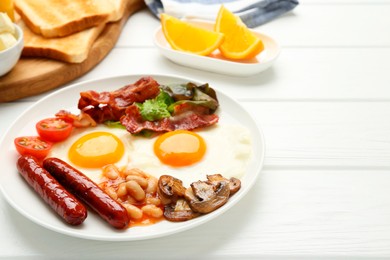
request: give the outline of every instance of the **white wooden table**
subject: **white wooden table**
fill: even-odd
[[[390,0],[328,0],[301,0],[299,6],[293,12],[256,29],[274,37],[283,48],[280,57],[272,68],[253,77],[239,78],[199,71],[177,65],[162,57],[152,43],[152,34],[159,23],[146,9],[132,16],[128,22],[116,47],[101,64],[77,81],[134,73],[169,73],[209,82],[222,87],[224,92],[238,99],[257,121],[264,132],[267,146],[265,164],[260,178],[254,187],[240,203],[218,218],[194,229],[162,238],[132,242],[110,242],[83,240],[53,232],[35,224],[18,213],[0,196],[0,259],[54,259],[60,257],[98,259],[132,258],[137,259],[239,259],[346,258],[390,258]],[[0,104],[0,134],[3,134],[16,117],[46,93],[14,102]]]

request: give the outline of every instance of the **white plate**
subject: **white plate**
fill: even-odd
[[[18,155],[14,147],[13,141],[15,137],[26,135],[35,135],[35,123],[40,119],[52,116],[61,109],[76,109],[80,92],[89,90],[104,91],[110,91],[136,81],[144,75],[128,75],[84,82],[62,89],[42,99],[28,109],[21,115],[16,120],[9,128],[0,142],[1,149],[0,154],[2,161],[2,172],[0,176],[0,187],[7,201],[20,213],[37,224],[57,232],[76,237],[98,240],[121,241],[139,240],[160,237],[190,229],[217,217],[241,200],[254,184],[259,174],[263,164],[265,148],[263,135],[250,115],[236,102],[218,90],[217,86],[213,86],[212,82],[208,82],[216,89],[220,104],[220,124],[226,122],[244,125],[251,131],[253,142],[253,158],[242,180],[242,188],[221,208],[211,213],[186,222],[175,223],[163,221],[153,225],[141,227],[134,227],[121,231],[116,230],[100,219],[97,215],[90,212],[84,223],[77,227],[69,226],[56,215],[26,183],[18,173],[16,167],[16,162]],[[150,75],[161,84],[178,83],[185,83],[191,81],[198,84],[203,83],[191,79],[165,75]]]
[[[171,48],[165,37],[161,26],[155,31],[154,38],[154,43],[160,51],[163,56],[178,64],[206,71],[236,76],[249,76],[257,74],[267,69],[272,65],[279,55],[280,49],[275,40],[264,34],[253,31],[264,43],[264,50],[254,58],[246,61],[233,61],[226,59],[220,54],[218,50],[214,52],[211,56],[202,56],[180,51],[174,50]],[[195,20],[189,20],[191,23],[207,29],[213,30],[213,23],[207,21]]]

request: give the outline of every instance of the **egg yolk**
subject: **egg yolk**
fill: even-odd
[[[109,164],[114,163],[120,160],[124,153],[124,146],[120,139],[116,136],[110,133],[106,132],[94,132],[85,135],[78,139],[70,148],[68,154],[70,161],[79,166],[89,168],[99,168],[105,165]]]
[[[168,132],[158,137],[154,144],[154,151],[156,155],[160,160],[164,164],[172,166],[187,166],[196,163],[202,159],[206,151],[206,146],[205,142],[202,137],[195,133],[190,131],[182,130],[175,130],[177,131]]]

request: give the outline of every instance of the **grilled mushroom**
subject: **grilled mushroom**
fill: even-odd
[[[189,205],[193,211],[201,213],[209,213],[222,206],[227,202],[230,194],[229,182],[224,180],[219,181],[211,182],[198,181],[191,184],[191,187],[187,188],[185,192],[185,197]]]
[[[185,199],[178,199],[175,204],[170,204],[165,206],[164,213],[165,218],[170,221],[177,222],[186,221],[194,218],[199,216],[200,214],[193,211],[191,209]]]
[[[229,182],[230,193],[230,197],[231,196],[237,192],[241,187],[241,181],[238,179],[234,177],[232,177],[229,179],[227,179],[220,174],[214,174],[212,175],[207,175],[207,178],[209,182],[214,183],[224,180]]]
[[[183,186],[182,181],[171,176],[167,175],[163,175],[159,178],[158,185],[158,193],[161,200],[164,205],[167,205],[173,203],[174,205],[179,198],[183,198],[186,188]]]

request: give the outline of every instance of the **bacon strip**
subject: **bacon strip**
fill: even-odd
[[[126,110],[125,114],[120,120],[121,124],[125,126],[128,132],[133,133],[138,133],[144,130],[151,130],[157,132],[163,132],[177,130],[191,130],[212,125],[218,122],[219,118],[217,114],[210,114],[207,108],[199,106],[194,106],[186,104],[175,106],[175,110],[172,117],[166,118],[160,119],[162,120],[152,122],[143,120],[139,110],[136,105],[129,106]]]
[[[81,113],[78,115],[73,114],[68,111],[64,110],[61,110],[55,114],[55,116],[73,124],[74,127],[79,128],[94,126],[98,125],[97,124],[89,115],[85,113]]]
[[[137,82],[125,86],[117,90],[110,92],[98,92],[91,90],[92,91],[81,92],[78,107],[82,113],[85,113],[91,116],[98,124],[108,120],[118,121],[124,114],[127,107],[136,102],[141,102],[155,97],[160,93],[159,83],[150,77],[142,77]]]

